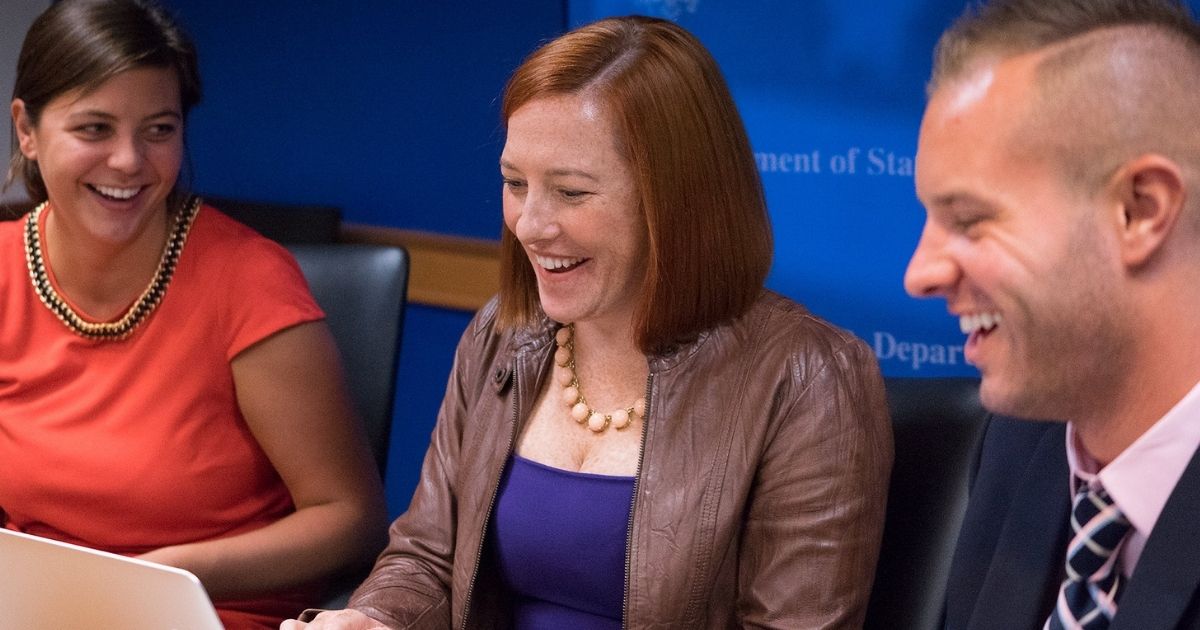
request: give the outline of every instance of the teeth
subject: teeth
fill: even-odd
[[[573,266],[582,262],[585,258],[562,258],[539,256],[535,256],[538,265],[548,270],[552,270],[565,268]]]
[[[93,187],[99,192],[105,196],[117,199],[125,200],[130,198],[137,194],[141,189],[140,187],[130,188],[117,188],[97,185]]]
[[[998,313],[983,313],[979,314],[969,314],[960,316],[960,329],[965,334],[970,334],[977,331],[989,331],[993,329],[1002,322],[1001,317]]]

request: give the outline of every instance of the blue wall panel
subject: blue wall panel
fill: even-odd
[[[500,227],[498,158],[503,139],[498,117],[497,98],[511,69],[542,40],[561,32],[564,18],[560,1],[501,3],[471,0],[450,3],[359,0],[351,2],[294,2],[282,0],[166,0],[196,40],[207,94],[191,120],[189,140],[196,190],[224,196],[280,202],[325,203],[344,208],[346,220],[497,239]]]

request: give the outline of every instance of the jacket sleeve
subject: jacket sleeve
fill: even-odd
[[[789,387],[781,388],[774,434],[765,446],[748,506],[739,561],[737,612],[744,627],[777,627],[819,629],[862,628],[883,530],[893,444],[883,384],[876,360],[864,343],[855,338],[841,337],[842,345],[793,359]]]
[[[470,395],[465,388],[474,365],[480,362],[471,339],[476,326],[474,321],[459,343],[446,391],[423,464],[419,481],[407,511],[395,520],[389,529],[389,543],[366,580],[352,595],[349,606],[394,628],[415,629],[445,629],[451,626],[451,582],[457,525],[457,503],[455,484],[458,472],[462,424],[468,413]]]

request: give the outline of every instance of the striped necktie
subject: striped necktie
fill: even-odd
[[[1102,488],[1091,490],[1086,483],[1081,483],[1074,500],[1071,523],[1074,534],[1066,554],[1066,578],[1061,586],[1055,607],[1045,625],[1045,630],[1102,630],[1107,628],[1116,612],[1118,599],[1125,583],[1118,565],[1119,549],[1131,525]]]

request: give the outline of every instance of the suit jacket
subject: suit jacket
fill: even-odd
[[[1065,424],[994,418],[987,428],[949,578],[944,624],[945,630],[1040,630],[1049,614],[1064,574],[1065,552],[1070,533],[1069,516],[1071,509],[1068,467],[1065,450]],[[1120,600],[1111,630],[1200,629],[1200,456],[1194,455],[1163,509]]]

